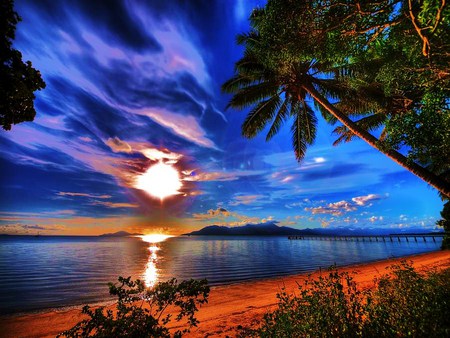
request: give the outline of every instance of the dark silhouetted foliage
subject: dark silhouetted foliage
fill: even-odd
[[[437,225],[443,228],[446,234],[444,238],[443,239],[442,245],[442,249],[450,249],[450,235],[449,237],[450,231],[450,201],[447,201],[444,205],[443,209],[440,214],[441,214],[442,219],[436,222]]]
[[[109,283],[110,294],[119,297],[115,311],[101,307],[92,310],[90,306],[85,306],[81,312],[90,318],[82,320],[72,328],[62,333],[57,337],[134,337],[138,338],[145,337],[180,337],[199,323],[194,314],[198,310],[198,306],[207,302],[210,290],[206,280],[186,280],[179,283],[174,279],[156,284],[153,288],[146,288],[141,280],[131,281],[131,277],[125,278],[119,276],[119,286]],[[164,312],[169,307],[177,309],[178,313],[175,318],[176,321],[187,320],[187,328],[182,331],[178,330],[171,335],[166,325],[171,321],[171,315]]]
[[[299,295],[292,295],[283,290],[278,295],[278,308],[273,312],[266,314],[260,327],[256,330],[242,329],[241,337],[253,336],[264,337],[426,337],[448,337],[450,333],[450,269],[439,272],[430,272],[424,275],[417,273],[408,262],[404,261],[397,265],[390,267],[391,272],[376,280],[374,288],[366,290],[358,288],[352,276],[345,272],[338,272],[333,266],[327,274],[316,279],[309,278],[303,285],[299,285]]]
[[[0,123],[4,130],[10,130],[12,125],[26,121],[33,121],[36,114],[34,103],[35,96],[34,91],[45,88],[45,82],[42,80],[40,72],[32,67],[32,63],[28,61],[24,64],[21,52],[11,47],[15,36],[16,24],[21,20],[20,16],[13,10],[13,0],[2,0],[0,3]]]

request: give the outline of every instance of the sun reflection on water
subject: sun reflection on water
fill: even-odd
[[[158,259],[156,252],[160,249],[157,246],[153,245],[148,248],[150,252],[150,253],[144,274],[144,280],[147,287],[153,287],[155,284],[158,278],[158,270],[156,266],[156,263]]]
[[[152,287],[157,283],[158,279],[159,272],[157,267],[158,257],[157,252],[161,249],[155,244],[161,242],[172,236],[157,234],[149,235],[140,236],[143,241],[149,243],[150,245],[148,248],[149,252],[150,252],[144,273],[144,281],[147,287]]]

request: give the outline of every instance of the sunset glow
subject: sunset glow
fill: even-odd
[[[137,178],[136,188],[143,190],[150,194],[151,196],[156,197],[162,200],[167,197],[179,194],[179,190],[182,186],[179,173],[173,166],[166,164],[162,162],[158,162],[157,164],[151,167],[143,174]]]
[[[163,234],[150,234],[146,235],[138,236],[144,241],[150,243],[158,243],[164,241],[169,238],[174,236],[172,236]]]

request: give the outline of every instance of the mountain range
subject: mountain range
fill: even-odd
[[[106,233],[98,236],[101,237],[124,237],[135,236],[139,236],[143,234],[139,233],[130,233],[126,231],[118,231],[114,233]]]
[[[232,227],[215,225],[207,226],[199,230],[184,234],[189,236],[193,235],[198,236],[234,236],[238,235],[253,236],[278,236],[301,235],[331,236],[372,235],[380,235],[399,234],[414,233],[421,234],[430,232],[430,229],[418,228],[399,229],[387,228],[377,228],[373,227],[369,228],[353,227],[316,228],[312,229],[309,228],[300,230],[285,226],[278,226],[276,221],[270,221],[270,222],[251,224],[251,223],[241,226]],[[433,230],[433,232],[441,232],[441,230]]]

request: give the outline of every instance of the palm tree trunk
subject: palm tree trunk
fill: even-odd
[[[405,156],[394,150],[384,150],[379,147],[378,139],[360,127],[341,111],[335,107],[311,85],[304,85],[303,88],[321,105],[331,114],[335,117],[352,132],[376,149],[384,154],[403,167],[411,172],[438,190],[447,197],[450,197],[450,184],[436,175],[417,164],[408,160]]]

